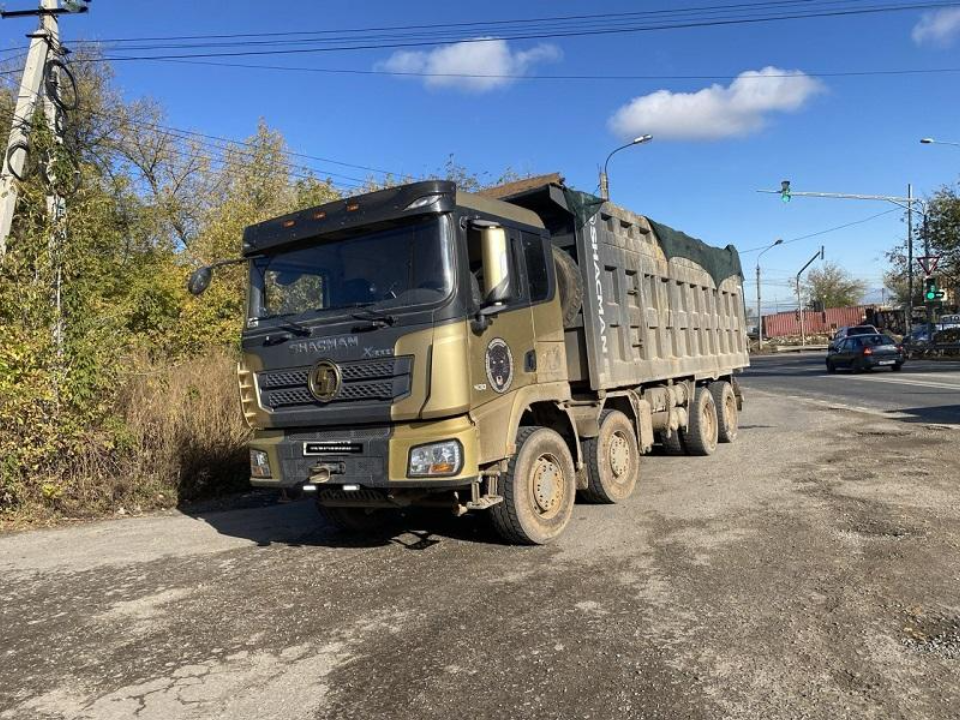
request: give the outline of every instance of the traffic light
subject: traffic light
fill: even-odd
[[[791,198],[791,182],[788,180],[783,180],[781,183],[781,198],[782,202],[786,203],[790,202]]]
[[[927,302],[933,302],[943,300],[945,296],[945,291],[941,290],[938,285],[938,281],[936,277],[927,277],[924,281],[924,300]]]

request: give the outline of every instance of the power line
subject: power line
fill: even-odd
[[[199,143],[211,147],[211,141],[237,146],[257,149],[256,142],[236,139],[168,126],[141,120],[137,124],[165,133],[175,133],[185,137],[181,139],[201,138],[204,142]],[[287,149],[284,153],[289,156],[345,167],[363,170],[383,175],[392,175],[398,177],[407,177],[410,173],[404,173],[372,167],[294,151]],[[326,176],[335,176],[365,184],[366,180],[321,168],[305,165],[291,164],[291,167],[303,169]],[[92,115],[106,119],[116,119],[111,114],[91,110],[87,110]]]
[[[743,3],[723,5],[705,5],[680,8],[616,13],[600,13],[529,18],[522,19],[401,25],[360,28],[349,28],[337,30],[319,30],[192,35],[104,39],[99,42],[109,43],[213,39],[228,39],[266,37],[283,37],[309,35],[334,35],[338,33],[349,34],[390,31],[417,30],[432,30],[440,28],[468,27],[483,28],[510,25],[525,25],[529,24],[542,25],[546,23],[564,21],[579,21],[603,18],[620,18],[700,11],[716,11],[742,8],[759,9],[765,6],[796,5],[808,5],[812,0],[780,0],[775,2]]]
[[[444,73],[336,68],[324,68],[246,63],[170,59],[157,61],[181,64],[266,70],[308,72],[326,74],[439,78],[535,80],[567,81],[571,80],[600,81],[644,80],[649,81],[680,80],[729,81],[733,80],[758,81],[798,77],[798,73],[767,74],[744,77],[740,75],[697,74],[681,75],[582,74],[548,75],[457,73]],[[929,69],[900,69],[845,71],[803,72],[802,75],[812,78],[890,76],[925,74],[943,74],[960,73],[960,68],[933,68]]]
[[[868,222],[885,215],[900,211],[900,208],[894,208],[872,215],[866,218],[812,233],[787,240],[780,245],[786,245],[837,231]],[[770,245],[766,245],[739,251],[741,255],[762,250]]]
[[[692,19],[663,24],[616,27],[545,32],[523,30],[518,33],[504,33],[499,37],[455,37],[449,36],[400,42],[369,42],[358,44],[327,47],[293,48],[265,50],[238,50],[226,52],[211,52],[111,57],[80,59],[87,62],[160,60],[325,53],[330,52],[432,46],[443,44],[488,42],[493,39],[523,40],[612,35],[680,29],[726,26],[818,18],[866,15],[911,10],[959,7],[959,2],[927,2],[908,4],[894,4],[848,7],[800,12],[790,12],[757,16],[732,17],[721,19]]]

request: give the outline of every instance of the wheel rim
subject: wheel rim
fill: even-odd
[[[628,472],[630,468],[630,450],[628,441],[621,432],[616,432],[612,437],[609,446],[609,466],[615,481],[620,481]]]
[[[565,494],[564,480],[562,468],[557,458],[550,454],[544,454],[537,458],[533,466],[531,474],[531,487],[535,509],[541,518],[547,519],[557,515],[562,507]]]

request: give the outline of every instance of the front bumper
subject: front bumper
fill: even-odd
[[[435,421],[349,428],[266,430],[256,431],[249,444],[250,449],[260,450],[267,454],[271,471],[271,478],[250,477],[251,484],[260,487],[290,488],[309,482],[315,466],[321,463],[343,471],[335,472],[326,485],[356,484],[371,488],[420,487],[456,487],[473,483],[479,475],[477,464],[478,444],[476,428],[467,416]],[[463,447],[463,468],[453,477],[411,478],[407,476],[410,448],[428,443],[457,439]],[[320,455],[305,453],[305,448],[315,449],[318,442],[325,451]]]

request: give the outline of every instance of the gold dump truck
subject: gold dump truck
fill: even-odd
[[[246,228],[241,261],[249,265],[249,294],[239,374],[242,413],[253,432],[249,443],[252,485],[313,493],[322,517],[348,531],[370,531],[397,510],[414,505],[490,513],[497,531],[511,543],[541,544],[554,540],[570,521],[576,496],[597,503],[619,503],[633,494],[641,474],[641,456],[659,446],[674,454],[705,456],[736,437],[742,397],[734,375],[748,364],[741,265],[735,247],[716,248],[608,202],[565,186],[557,175],[498,188],[493,196],[463,192],[451,181],[417,182],[313,207]],[[189,289],[198,295],[210,283],[212,266],[194,272]]]

